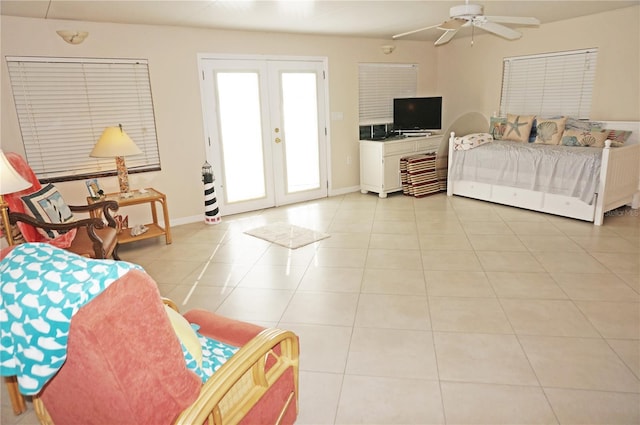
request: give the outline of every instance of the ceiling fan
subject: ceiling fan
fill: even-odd
[[[540,21],[536,18],[530,17],[494,16],[484,16],[484,6],[476,4],[471,4],[466,0],[465,4],[454,6],[450,8],[450,19],[438,24],[395,35],[391,38],[395,39],[419,32],[434,28],[445,31],[435,43],[436,46],[444,44],[451,40],[460,28],[471,26],[473,30],[476,27],[510,40],[514,40],[523,36],[520,32],[501,24],[534,25],[539,25]]]

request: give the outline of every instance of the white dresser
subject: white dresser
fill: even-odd
[[[430,152],[437,152],[442,140],[442,134],[425,137],[408,137],[400,139],[389,139],[382,141],[360,140],[360,187],[362,193],[373,192],[378,193],[380,198],[386,198],[387,194],[402,190],[402,186],[400,170],[400,159],[407,156]]]

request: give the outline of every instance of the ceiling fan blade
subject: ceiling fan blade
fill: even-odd
[[[457,29],[453,30],[446,30],[442,35],[433,45],[438,46],[446,43],[450,41],[458,31]]]
[[[442,24],[436,24],[438,25],[434,25],[414,30],[409,31],[404,33],[393,35],[392,38],[393,39],[401,38],[402,37],[416,33],[430,29],[437,28]]]
[[[519,38],[523,35],[520,32],[497,23],[488,21],[474,21],[473,25],[484,30],[510,40],[514,40]]]
[[[501,16],[484,16],[489,21],[500,23],[514,24],[519,25],[540,25],[540,21],[536,18],[530,17],[523,17]]]
[[[448,20],[437,26],[439,29],[447,31],[460,29],[466,22],[467,24],[467,20],[463,19],[455,18],[453,18]]]

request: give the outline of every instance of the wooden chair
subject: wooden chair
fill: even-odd
[[[6,157],[14,168],[24,179],[32,183],[32,187],[19,192],[6,195],[4,197],[9,206],[9,220],[11,224],[17,225],[23,237],[26,242],[46,242],[83,256],[100,259],[112,257],[118,260],[117,249],[118,245],[116,223],[111,213],[119,208],[116,201],[103,201],[90,205],[68,206],[73,213],[88,213],[92,211],[99,211],[94,217],[103,217],[107,221],[106,225],[101,218],[83,218],[60,224],[49,223],[36,219],[27,213],[21,197],[41,190],[42,186],[33,171],[22,157],[16,153],[6,152]],[[51,238],[44,235],[36,229],[61,233],[58,237]]]

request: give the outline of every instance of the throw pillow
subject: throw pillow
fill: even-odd
[[[616,147],[623,146],[626,141],[628,140],[632,133],[632,131],[620,130],[616,130],[606,129],[607,135],[607,139],[612,141],[612,146]]]
[[[196,361],[199,368],[202,364],[202,347],[195,331],[191,326],[191,324],[180,314],[169,306],[164,306],[172,326],[178,338]]]
[[[564,131],[561,142],[561,145],[568,146],[591,147],[604,147],[605,143],[604,143],[607,138],[608,132],[605,130],[582,131],[573,129],[568,129]]]
[[[565,129],[566,117],[563,117],[559,119],[537,119],[537,127],[535,143],[557,145],[560,143]]]
[[[585,131],[598,130],[602,128],[602,123],[600,122],[584,120],[577,119],[572,117],[568,117],[565,128],[568,129],[572,129]]]
[[[49,183],[36,192],[21,197],[26,212],[37,220],[46,223],[65,223],[73,220],[73,215],[70,209],[58,191],[53,185]],[[60,232],[52,230],[46,230],[41,228],[37,228],[38,232],[42,234],[45,238],[53,239],[65,232]]]
[[[491,134],[485,133],[473,133],[465,136],[459,137],[454,137],[454,150],[468,150],[482,145],[493,141]]]
[[[493,137],[494,140],[501,140],[502,137],[506,129],[506,125],[507,121],[506,117],[490,117],[490,127],[489,132]]]
[[[529,143],[533,143],[536,141],[537,135],[537,116],[533,121],[532,126],[529,137],[528,141]]]
[[[535,115],[518,115],[508,114],[505,132],[502,138],[504,140],[510,140],[520,142],[528,142],[528,141]]]

